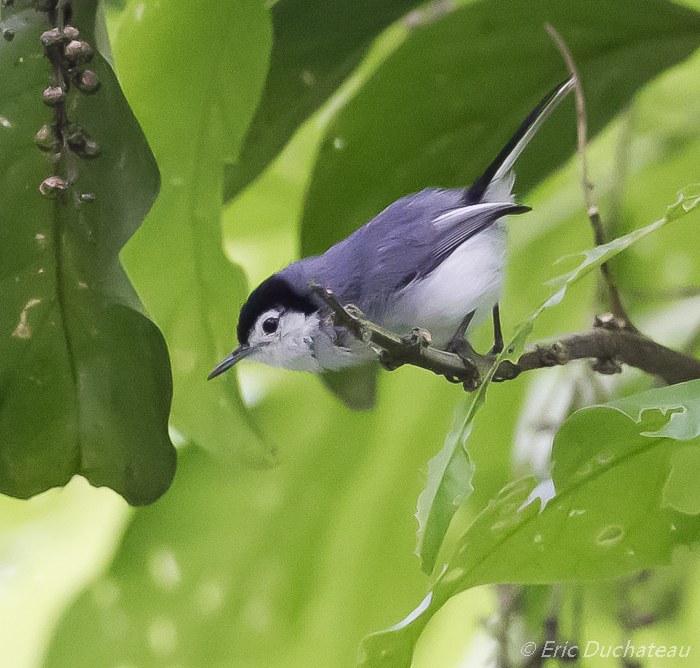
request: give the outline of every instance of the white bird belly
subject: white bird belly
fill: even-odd
[[[493,307],[502,297],[503,271],[506,260],[506,236],[504,227],[500,221],[490,228],[474,236],[460,246],[426,278],[410,284],[400,293],[398,301],[391,307],[383,325],[398,334],[407,334],[416,326],[430,331],[434,345],[444,348],[451,339],[465,315],[472,311],[476,311],[469,328],[473,329],[485,321],[491,314]]]

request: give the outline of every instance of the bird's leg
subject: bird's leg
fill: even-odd
[[[475,309],[464,316],[458,328],[448,344],[446,350],[451,351],[456,349],[466,337],[466,332],[475,314]]]
[[[468,359],[473,360],[482,356],[476,352],[466,338],[466,332],[475,314],[475,309],[465,315],[455,333],[450,340],[445,349],[448,352],[454,353],[458,355],[463,359]]]
[[[494,331],[494,341],[493,346],[489,354],[495,356],[502,352],[504,347],[504,341],[501,326],[499,305],[497,302],[493,308],[492,312]]]
[[[475,314],[475,311],[468,313],[463,319],[454,335],[446,348],[446,352],[452,352],[458,355],[464,360],[469,362],[479,373],[483,377],[494,362],[496,358],[502,351],[504,347],[504,341],[501,327],[499,307],[497,303],[493,308],[494,334],[494,344],[490,351],[484,355],[476,352],[466,338],[466,332]],[[500,364],[493,377],[494,381],[498,382],[515,378],[519,373],[518,366],[506,360]]]
[[[475,314],[475,309],[465,315],[455,333],[450,340],[445,349],[446,352],[453,353],[459,356],[465,364],[471,371],[470,375],[466,380],[461,378],[458,382],[462,382],[467,391],[472,391],[478,387],[485,372],[488,368],[488,364],[484,364],[485,357],[476,352],[466,337],[467,330]]]
[[[503,351],[504,345],[504,341],[501,326],[499,304],[495,303],[492,311],[494,328],[494,343],[492,348],[487,355],[493,362],[498,355]],[[493,377],[493,382],[501,382],[507,380],[511,380],[518,376],[520,372],[518,365],[504,359],[500,364]]]

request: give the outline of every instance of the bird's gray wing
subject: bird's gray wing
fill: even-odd
[[[437,229],[438,233],[430,253],[420,268],[419,277],[427,275],[443,262],[454,250],[478,233],[488,228],[499,219],[507,215],[521,214],[530,211],[530,207],[507,202],[485,203],[463,206],[444,213],[433,219],[432,226]]]
[[[403,288],[413,281],[425,278],[460,245],[505,215],[521,213],[530,209],[509,202],[483,203],[465,206],[462,200],[463,192],[459,190],[440,190],[430,189],[402,198],[395,202],[350,236],[332,247],[322,255],[290,265],[280,273],[301,288],[313,282],[333,290],[342,304],[354,303],[371,318],[379,311]]]
[[[424,191],[413,196],[403,207],[392,206],[384,212],[382,221],[374,220],[363,232],[362,243],[351,247],[361,249],[362,257],[358,264],[364,265],[358,273],[362,297],[391,297],[414,281],[424,279],[452,254],[459,247],[475,235],[487,229],[503,216],[525,212],[530,209],[510,202],[484,203],[465,206],[459,200],[459,191]],[[370,233],[375,221],[382,223]],[[451,196],[448,200],[443,196],[447,193]],[[450,208],[444,207],[447,202],[451,204]]]

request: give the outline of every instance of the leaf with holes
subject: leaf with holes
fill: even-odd
[[[458,539],[430,594],[402,624],[364,639],[361,666],[408,668],[416,639],[430,618],[451,596],[479,584],[502,582],[545,583],[567,580],[606,579],[670,562],[676,547],[696,543],[700,538],[700,496],[697,492],[697,479],[687,475],[686,467],[696,474],[700,469],[700,442],[697,411],[700,381],[643,393],[617,403],[580,410],[563,424],[554,441],[552,483],[539,485],[530,477],[506,486]]]
[[[458,412],[457,423],[448,437],[442,450],[430,461],[426,488],[419,498],[417,517],[419,521],[418,542],[417,552],[421,558],[424,571],[431,572],[451,520],[457,509],[457,499],[462,500],[468,496],[471,490],[472,471],[466,444],[476,412],[485,399],[485,394],[491,379],[490,374],[474,395],[463,400]],[[689,212],[697,206],[699,198],[681,194],[677,203],[668,207],[668,214],[663,218],[608,243],[593,248],[566,260],[579,259],[577,267],[551,280],[552,296],[541,304],[516,330],[513,336],[496,360],[491,372],[503,361],[516,362],[524,349],[526,341],[533,328],[533,322],[545,309],[560,304],[568,289],[596,269],[638,241]]]

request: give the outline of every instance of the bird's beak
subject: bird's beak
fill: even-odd
[[[238,346],[235,350],[216,366],[214,370],[208,375],[208,380],[220,375],[232,367],[238,362],[251,354],[255,352],[256,348],[246,344],[243,344]]]

